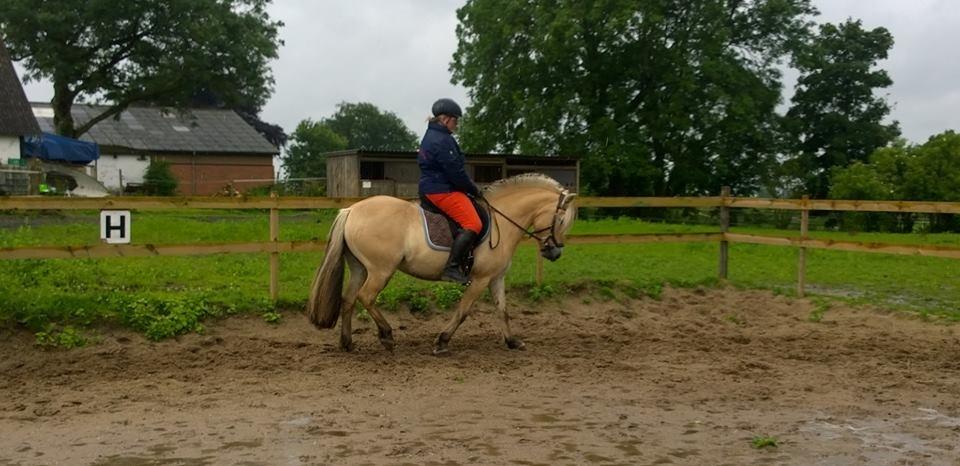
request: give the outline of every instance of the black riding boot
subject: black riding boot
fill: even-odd
[[[463,268],[464,263],[469,252],[473,247],[477,236],[476,232],[466,229],[461,229],[454,240],[451,247],[450,256],[441,277],[445,281],[451,281],[461,284],[465,284],[469,283],[469,277],[464,273]]]

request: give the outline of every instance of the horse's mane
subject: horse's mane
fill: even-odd
[[[492,183],[484,188],[485,195],[495,195],[510,188],[531,187],[538,187],[559,192],[563,191],[564,187],[558,182],[551,177],[538,173],[525,173],[496,181]]]

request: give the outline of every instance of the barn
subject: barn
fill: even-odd
[[[254,187],[272,184],[274,179],[273,159],[280,151],[231,109],[191,109],[185,112],[159,107],[130,107],[115,118],[107,118],[97,123],[78,139],[98,143],[102,155],[92,167],[92,174],[108,188],[116,192],[136,191],[142,186],[144,173],[152,160],[169,162],[173,175],[178,179],[178,192],[183,195],[209,195],[218,193],[231,186],[242,192]],[[43,131],[53,132],[53,109],[50,104],[32,103],[32,111]],[[72,115],[78,125],[102,113],[106,107],[78,104],[73,106]]]
[[[365,197],[381,194],[403,197],[416,197],[418,192],[419,170],[416,151],[398,151],[353,149],[326,153],[327,193],[329,197]],[[579,161],[575,158],[520,155],[516,154],[469,154],[465,154],[467,172],[478,185],[483,186],[503,178],[530,172],[538,172],[550,176],[574,192],[579,192]]]

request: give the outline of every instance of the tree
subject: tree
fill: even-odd
[[[326,161],[324,154],[333,151],[346,149],[348,145],[346,139],[333,131],[325,122],[316,122],[309,119],[300,122],[291,137],[291,144],[282,158],[282,162],[287,174],[288,178],[303,178],[326,177],[325,165]]]
[[[836,167],[831,172],[830,197],[840,199],[888,199],[926,201],[960,201],[960,135],[950,130],[931,137],[923,145],[909,145],[900,138],[890,146],[876,150],[869,158],[869,164],[857,161],[844,168]],[[960,231],[960,222],[956,215],[937,214],[930,216],[930,231]],[[908,224],[901,220],[900,225]]]
[[[452,61],[453,81],[467,86],[473,105],[466,110],[470,120],[461,136],[465,147],[472,151],[500,151],[581,156],[583,180],[589,191],[602,194],[662,195],[698,194],[718,191],[721,185],[732,185],[737,192],[754,191],[778,147],[776,107],[781,87],[777,62],[803,40],[810,27],[808,17],[816,12],[807,0],[649,0],[552,1],[470,0],[458,12],[458,48]]]
[[[332,117],[323,120],[323,123],[336,133],[344,137],[349,148],[358,149],[411,150],[416,148],[418,144],[416,135],[410,131],[395,113],[387,111],[382,111],[375,105],[367,102],[353,103],[343,102],[337,105],[337,110]]]
[[[175,194],[177,189],[178,183],[177,179],[171,171],[169,162],[164,161],[154,160],[150,164],[144,174],[144,193],[148,195],[167,196],[171,196]]]
[[[283,163],[289,177],[325,177],[325,153],[349,148],[354,149],[409,150],[417,148],[417,138],[394,113],[382,111],[371,103],[343,103],[338,104],[336,112],[330,117],[315,121],[308,119],[301,121],[291,137],[291,146],[283,157]]]
[[[278,29],[283,23],[271,21],[264,8],[270,0],[142,0],[136,1],[84,0],[4,0],[0,5],[0,34],[4,35],[15,60],[22,61],[29,79],[50,78],[54,87],[53,105],[57,133],[71,137],[78,137],[100,121],[118,114],[135,102],[159,102],[182,107],[205,88],[215,92],[229,105],[244,104],[259,109],[271,92],[273,82],[268,65],[269,60],[276,57],[279,44]],[[106,104],[104,111],[90,120],[77,125],[70,114],[71,107],[80,99],[92,99]]]
[[[861,21],[848,21],[839,25],[825,24],[820,26],[819,34],[794,56],[794,66],[801,72],[790,108],[785,119],[785,126],[791,138],[792,158],[789,163],[791,174],[799,179],[806,193],[822,199],[828,193],[830,172],[833,167],[845,167],[856,161],[866,161],[875,150],[886,145],[899,135],[898,123],[885,124],[881,121],[890,113],[890,106],[883,98],[875,96],[875,91],[893,84],[886,71],[876,68],[879,61],[885,59],[894,42],[891,34],[883,27],[870,30],[863,29]]]
[[[928,141],[912,150],[905,166],[903,186],[903,198],[915,200],[960,202],[960,134],[953,131],[947,131],[930,137]]]

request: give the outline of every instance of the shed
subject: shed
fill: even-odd
[[[229,186],[242,192],[254,187],[272,184],[274,179],[273,159],[280,151],[234,112],[228,109],[190,109],[184,112],[162,107],[130,107],[117,117],[102,120],[81,136],[81,140],[95,142],[100,146],[101,156],[96,162],[93,175],[110,189],[118,191],[128,190],[142,185],[144,173],[152,160],[167,161],[178,182],[178,192],[185,195],[208,195],[221,192]],[[53,131],[53,109],[49,104],[32,103],[33,113],[44,131]],[[72,109],[73,118],[79,125],[104,111],[105,107],[77,104]]]
[[[327,195],[333,197],[366,197],[381,194],[403,197],[416,197],[418,192],[419,170],[416,151],[400,151],[353,149],[326,153]],[[525,173],[536,172],[550,176],[572,191],[579,192],[579,159],[571,157],[536,156],[513,154],[479,154],[466,153],[466,171],[478,185],[483,186],[503,178]]]

